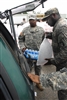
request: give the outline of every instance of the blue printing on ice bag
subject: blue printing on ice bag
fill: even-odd
[[[33,60],[37,60],[38,59],[39,51],[36,50],[26,49],[24,53],[24,56],[27,58],[29,58]]]

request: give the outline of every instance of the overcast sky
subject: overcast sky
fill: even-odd
[[[43,9],[40,5],[41,9],[40,8],[41,12],[45,12],[47,10],[51,8],[56,7],[58,8],[60,13],[65,14],[67,14],[67,0],[48,0],[44,3],[44,7]],[[38,11],[38,8],[35,10]]]
[[[67,0],[48,0],[44,3],[44,7],[43,9],[41,5],[37,8],[35,10],[36,12],[40,12],[41,11],[43,13],[50,8],[57,7],[58,8],[60,13],[65,14],[67,14]],[[18,6],[25,3],[33,1],[34,0],[1,0],[0,5],[0,11],[4,12],[2,11],[9,9],[10,9],[14,7]]]

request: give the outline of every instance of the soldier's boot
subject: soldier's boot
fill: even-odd
[[[39,83],[40,84],[36,84],[36,87],[41,91],[45,90],[44,89],[44,87]]]

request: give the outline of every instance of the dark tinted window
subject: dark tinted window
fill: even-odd
[[[0,90],[0,100],[6,100],[3,93],[1,89]]]
[[[9,92],[6,87],[2,79],[0,77],[0,100],[12,100],[12,99]]]

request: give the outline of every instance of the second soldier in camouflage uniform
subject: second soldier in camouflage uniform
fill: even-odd
[[[54,9],[49,9],[49,10],[45,12],[45,18],[42,20],[46,20],[47,23],[51,26],[53,26],[52,41],[52,45],[54,54],[54,58],[52,59],[47,59],[48,61],[47,65],[48,64],[54,64],[56,66],[56,70],[58,71],[63,68],[66,67],[67,67],[67,20],[62,18],[61,17],[57,8],[52,8]],[[62,90],[58,91],[58,96],[59,100],[67,100],[67,90]]]
[[[66,90],[67,88],[67,68],[62,68],[60,71],[54,72],[47,74],[42,74],[39,76],[29,73],[28,74],[29,78],[34,82],[37,83],[41,83],[45,88],[50,86],[53,90],[62,90],[60,89]],[[67,99],[63,99],[66,100],[67,100]],[[66,96],[67,98],[67,95]]]
[[[32,15],[29,17],[29,21],[30,25],[28,27],[24,28],[19,37],[19,42],[20,48],[23,52],[25,49],[26,48],[34,50],[39,50],[40,45],[42,41],[42,37],[44,33],[44,31],[42,27],[36,25],[36,16]],[[41,70],[41,66],[37,66],[35,61],[34,64],[35,69],[34,67],[35,70],[35,74],[37,75],[40,75]],[[36,84],[37,87],[41,90],[45,89],[40,85],[42,84]],[[28,63],[30,64],[31,63],[28,59]]]

